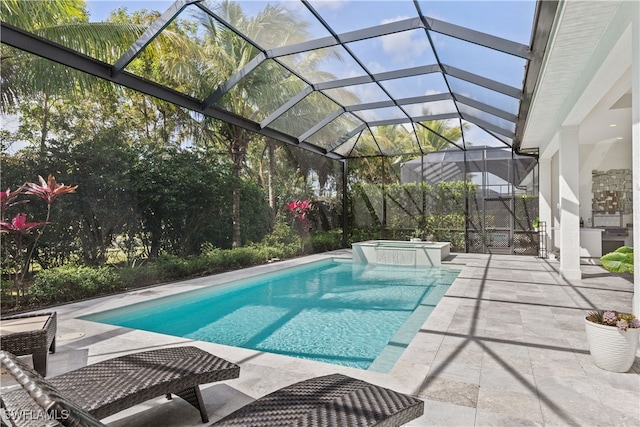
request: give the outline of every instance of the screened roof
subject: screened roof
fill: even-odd
[[[199,115],[217,118],[266,136],[339,159],[377,155],[421,154],[438,149],[486,146],[518,147],[557,2],[549,1],[315,1],[240,1],[233,3],[202,0],[178,0],[174,2],[87,1],[92,22],[106,19],[110,12],[122,7],[129,13],[143,8],[158,10],[157,19],[144,23],[146,29],[125,49],[102,50],[99,56],[69,37],[58,37],[55,42],[3,22],[1,42],[188,108]],[[166,75],[139,65],[145,56],[152,56],[154,46],[177,32],[191,39],[197,48],[183,53],[197,59],[170,80]]]
[[[516,156],[506,148],[478,149],[469,149],[464,151],[451,149],[431,153],[401,164],[401,182],[418,182],[437,183],[441,181],[452,181],[462,179],[469,174],[481,172],[495,177],[494,181],[519,187],[525,181],[536,164],[536,160],[528,156]]]

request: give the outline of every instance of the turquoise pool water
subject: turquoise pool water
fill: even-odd
[[[254,278],[211,287],[82,317],[82,319],[216,343],[383,372],[388,372],[417,332],[460,271],[457,267],[421,268],[363,264],[335,259],[283,270]]]

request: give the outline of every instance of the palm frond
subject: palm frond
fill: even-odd
[[[85,0],[41,0],[37,1],[19,0],[2,0],[0,8],[0,16],[3,21],[28,31],[32,31],[48,27],[74,23],[87,20],[87,14]]]

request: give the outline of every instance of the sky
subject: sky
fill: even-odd
[[[141,9],[156,10],[162,12],[168,8],[173,3],[172,1],[158,0],[145,0],[133,1],[111,0],[89,0],[86,2],[90,15],[90,21],[95,22],[102,21],[108,17],[110,12],[119,8],[120,7],[125,7],[130,12],[136,11]]]
[[[358,57],[366,71],[341,46],[327,49],[340,54],[340,59],[327,60],[319,66],[320,70],[340,78],[345,78],[433,64],[439,59],[442,63],[471,72],[514,87],[521,87],[525,69],[525,60],[437,33],[432,33],[432,41],[437,50],[437,59],[423,29],[417,29],[350,43],[349,47]],[[454,0],[442,1],[422,0],[417,3],[425,16],[515,41],[522,44],[529,44],[536,1],[523,0],[509,1]],[[309,0],[311,4],[323,18],[338,34],[386,23],[417,17],[416,8],[412,0],[381,1],[345,0]],[[442,75],[435,73],[399,81],[391,80],[383,83],[384,89],[399,98],[446,92],[447,87]],[[101,21],[108,17],[110,11],[123,7],[130,13],[142,9],[164,11],[174,2],[153,0],[88,0],[87,4],[91,21]],[[449,78],[449,83],[454,91],[517,115],[518,103],[514,98],[481,88],[459,79]],[[312,39],[331,35],[301,2],[292,0],[275,2],[241,0],[240,3],[246,16],[254,16],[268,4],[279,3],[298,14],[301,19],[312,24],[308,28]],[[374,83],[350,88],[364,103],[387,99],[383,91]],[[451,101],[431,104],[431,114],[454,112],[455,108]],[[382,111],[367,112],[367,120],[381,119]],[[182,11],[181,19],[198,9],[193,5]],[[416,105],[406,108],[417,114],[422,106]],[[503,126],[506,122],[492,118],[492,123]],[[262,46],[268,49],[276,46]],[[476,135],[484,139],[486,135]]]
[[[422,13],[426,16],[525,44],[529,44],[535,2],[529,1],[428,1],[424,0],[419,2]],[[431,64],[437,61],[422,28],[354,42],[348,45],[372,74],[403,68]],[[406,0],[386,1],[367,1],[341,0],[325,1],[311,0],[311,4],[328,24],[339,34],[386,23],[418,17],[413,1]],[[468,70],[474,67],[477,73],[516,87],[521,84],[521,77],[524,70],[524,60],[440,34],[432,33],[432,38],[443,63]],[[168,1],[141,1],[89,0],[88,4],[91,20],[99,21],[105,19],[111,11],[123,6],[130,12],[145,8],[164,12],[172,3]],[[300,19],[311,24],[308,29],[313,40],[331,35],[300,1],[290,1],[278,2],[296,13]],[[352,77],[363,74],[363,70],[354,62],[346,52],[340,51],[342,61],[327,62],[322,66],[338,78]],[[269,2],[244,0],[240,2],[246,15],[253,16],[264,8]],[[181,13],[180,18],[188,17],[191,12],[199,10],[194,6],[189,6]],[[275,47],[262,44],[266,50]]]
[[[424,15],[481,31],[487,32],[523,43],[527,43],[530,35],[525,29],[531,26],[532,15],[535,8],[535,1],[527,0],[503,0],[493,1],[471,0],[448,0],[444,1],[420,0],[419,4]],[[399,17],[416,14],[412,0],[336,0],[328,1],[310,0],[311,5],[319,11],[328,22],[340,32],[376,25]],[[162,11],[166,10],[173,2],[164,0],[138,0],[134,1],[118,0],[87,0],[92,20],[98,21],[107,17],[110,11],[122,6],[132,11],[144,8]],[[306,9],[301,2],[294,0],[272,2],[253,0],[240,0],[244,11],[250,14],[263,9],[267,3],[280,3],[292,10],[302,11]]]

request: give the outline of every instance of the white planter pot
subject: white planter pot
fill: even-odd
[[[590,347],[590,352],[595,365],[603,369],[614,372],[626,372],[630,369],[634,362],[638,345],[640,333],[640,328],[630,328],[626,331],[619,331],[617,327],[598,324],[589,321],[585,319],[585,325],[587,337]]]

